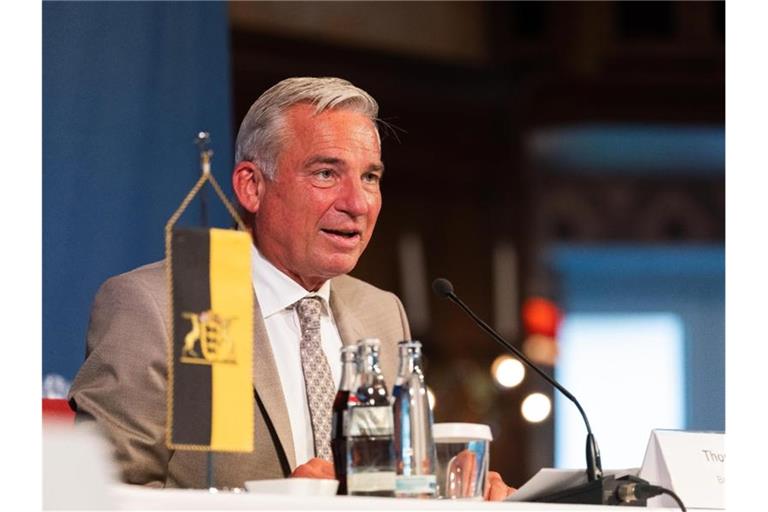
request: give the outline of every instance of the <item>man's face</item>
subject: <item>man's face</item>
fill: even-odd
[[[327,110],[315,116],[313,106],[298,103],[285,112],[285,129],[274,180],[264,180],[264,188],[255,217],[254,231],[257,245],[262,254],[278,268],[309,290],[315,290],[326,280],[351,271],[370,240],[381,206],[380,182],[383,171],[379,138],[373,122],[361,114],[345,109]]]

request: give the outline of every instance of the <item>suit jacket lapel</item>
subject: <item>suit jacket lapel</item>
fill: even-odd
[[[258,302],[254,294],[254,336],[253,359],[253,385],[263,404],[282,445],[291,468],[296,468],[295,452],[292,433],[285,398],[261,311]],[[330,298],[330,304],[333,315],[343,345],[353,344],[360,339],[366,336],[365,331],[344,296],[332,284]]]
[[[344,345],[348,345],[353,344],[365,336],[362,326],[357,318],[347,304],[344,298],[332,284],[330,296],[330,306],[333,313],[333,317],[339,332],[340,337]]]
[[[253,374],[253,385],[261,400],[281,443],[291,469],[296,467],[294,444],[285,398],[261,311],[254,293]],[[256,438],[255,442],[256,446],[260,441]],[[263,440],[267,442],[271,440]]]
[[[359,318],[360,313],[359,309],[354,307],[356,298],[350,295],[349,288],[344,286],[337,280],[332,280],[330,299],[331,308],[343,345],[349,345],[355,343],[362,338],[371,336],[371,329],[364,327]],[[383,343],[380,350],[380,366],[387,385],[394,385],[396,376],[398,355],[396,344]]]

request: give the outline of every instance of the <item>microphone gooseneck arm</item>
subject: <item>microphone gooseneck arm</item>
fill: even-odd
[[[465,312],[487,333],[498,343],[503,347],[514,353],[545,380],[557,389],[575,405],[583,418],[587,431],[586,449],[587,469],[588,481],[594,481],[602,478],[602,470],[600,453],[585,412],[580,404],[570,392],[531,361],[519,349],[508,342],[484,321],[480,318],[454,293],[452,285],[447,279],[440,278],[433,281],[433,289],[438,295],[449,299],[456,304]]]

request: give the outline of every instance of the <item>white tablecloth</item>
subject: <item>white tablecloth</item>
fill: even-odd
[[[213,494],[203,490],[152,489],[126,485],[112,487],[112,499],[115,509],[125,510],[140,509],[170,510],[332,510],[381,511],[409,510],[482,511],[504,510],[519,511],[591,511],[620,510],[627,511],[627,507],[533,503],[517,503],[447,500],[426,500],[394,498],[378,498],[343,496],[323,497],[281,495],[221,492]],[[651,509],[655,510],[678,510],[676,509]]]

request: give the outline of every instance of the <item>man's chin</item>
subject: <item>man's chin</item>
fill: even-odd
[[[352,271],[355,267],[359,258],[359,255],[335,255],[326,260],[323,266],[324,274],[328,280],[329,279],[342,275],[347,274]]]

